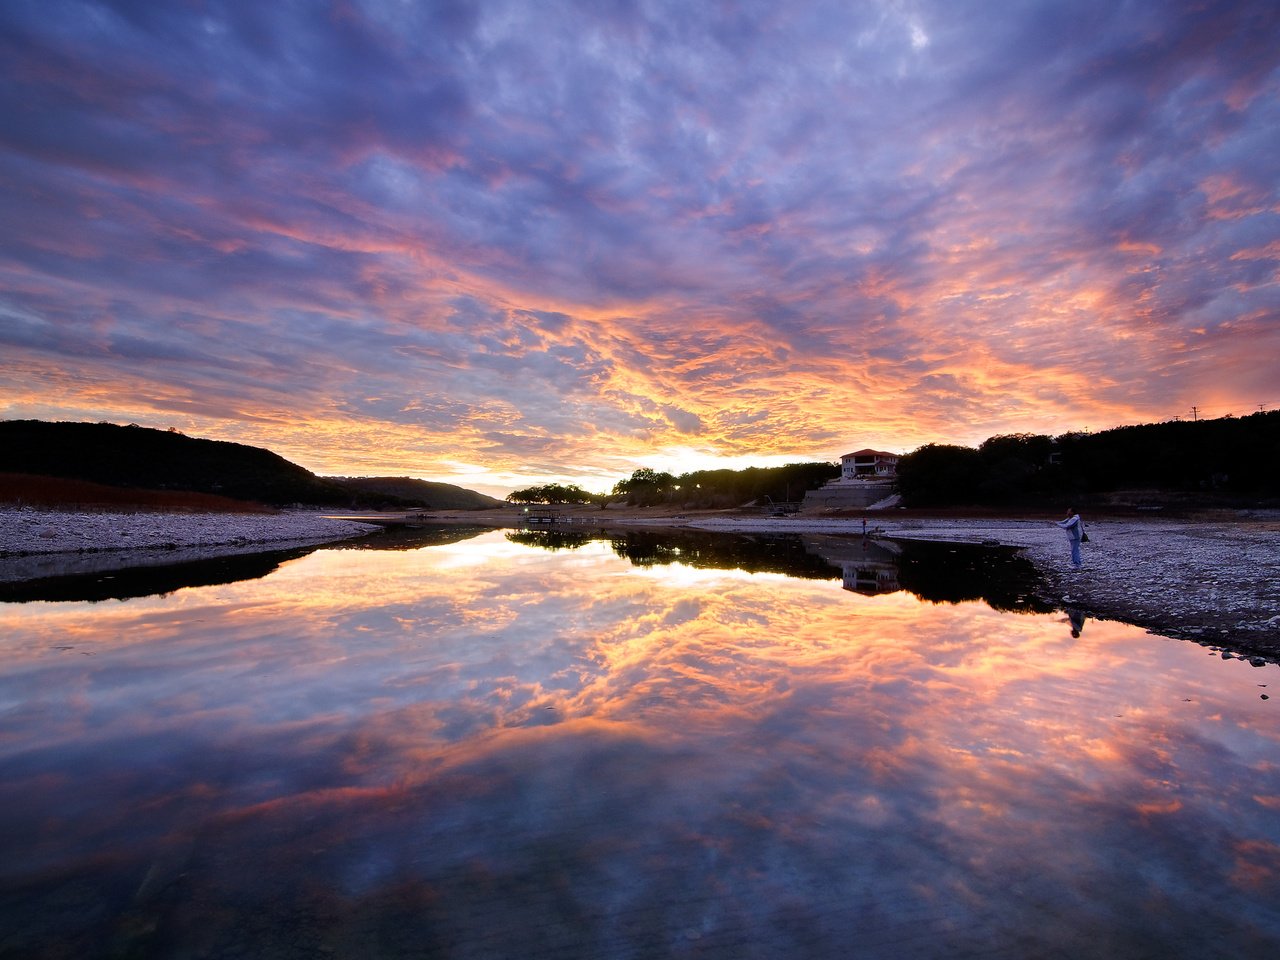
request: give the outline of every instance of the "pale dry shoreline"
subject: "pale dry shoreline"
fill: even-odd
[[[1235,514],[1209,519],[1101,519],[1089,521],[1084,570],[1069,569],[1066,536],[1046,519],[987,518],[921,519],[888,512],[866,519],[868,533],[884,537],[1002,544],[1021,548],[1045,579],[1041,599],[1082,610],[1087,615],[1137,624],[1165,636],[1187,639],[1280,663],[1280,518],[1273,514]],[[248,553],[337,542],[378,530],[349,517],[315,511],[246,514],[133,512],[109,513],[0,509],[0,582],[12,582],[133,566],[147,566],[233,553]],[[566,511],[565,524],[699,529],[737,533],[819,533],[860,535],[863,519],[796,515],[778,518],[736,513],[672,515],[656,511]],[[516,509],[473,512],[443,512],[432,516],[434,522],[513,527],[523,522]]]
[[[891,517],[870,523],[879,535],[900,539],[993,543],[1021,548],[1043,577],[1042,600],[1081,610],[1090,616],[1133,623],[1165,636],[1191,640],[1280,662],[1280,522],[1272,518],[1239,518],[1215,520],[1154,520],[1101,519],[1087,522],[1090,542],[1082,546],[1085,568],[1076,571],[1069,566],[1069,544],[1062,530],[1047,520],[953,519],[897,520]],[[846,521],[848,533],[861,531],[860,521]],[[774,530],[793,529],[790,521],[775,521]],[[806,525],[802,519],[794,524],[797,531]]]

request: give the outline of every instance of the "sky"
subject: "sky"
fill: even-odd
[[[1280,405],[1280,11],[1274,0],[791,0],[780,2],[574,0],[272,0],[4,0],[0,23],[0,419],[109,420],[264,446],[322,475],[412,475],[496,494],[551,481],[603,492],[641,466],[673,472],[830,459],[866,447],[905,453],[929,442],[974,445],[998,433],[1060,433],[1184,417],[1239,416]]]

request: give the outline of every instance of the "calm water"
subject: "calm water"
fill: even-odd
[[[918,552],[856,541],[631,536],[622,540],[455,530],[382,549],[319,550],[151,574],[120,573],[30,588],[0,608],[0,957],[822,957],[1272,957],[1280,955],[1280,737],[1278,672],[1116,624],[1035,611],[1014,559],[945,547]]]

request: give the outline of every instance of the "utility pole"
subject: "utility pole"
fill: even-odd
[[[1193,416],[1193,422],[1198,420],[1198,407],[1193,405],[1191,409]]]

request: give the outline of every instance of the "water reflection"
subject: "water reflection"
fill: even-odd
[[[682,561],[648,541],[619,538],[640,557],[668,557],[636,567],[613,540],[590,540],[553,553],[492,534],[406,551],[323,550],[287,561],[262,579],[198,587],[117,604],[32,604],[1,607],[3,737],[0,741],[0,956],[570,956],[575,957],[1266,956],[1280,946],[1280,780],[1274,707],[1257,695],[1274,673],[1102,621],[1072,640],[1057,614],[1010,616],[982,603],[924,603],[907,591],[867,594],[844,590],[841,570],[803,579],[769,566],[809,562],[783,543],[753,570]]]
[[[1050,608],[1035,598],[1036,572],[1017,549],[969,544],[886,540],[859,536],[808,534],[754,535],[713,534],[691,531],[523,530],[506,534],[512,542],[554,550],[573,550],[603,539],[617,554],[640,566],[679,564],[692,567],[781,573],[794,578],[841,579],[845,588],[865,595],[906,590],[927,601],[952,603],[981,599],[997,609],[1047,612]]]
[[[1077,607],[1067,606],[1065,609],[1068,621],[1071,627],[1071,634],[1073,638],[1078,638],[1083,630],[1087,619],[1084,611]]]
[[[0,602],[63,601],[98,601],[168,594],[178,589],[229,583],[260,578],[276,570],[281,564],[321,549],[318,545],[261,551],[240,549],[223,554],[178,562],[162,562],[165,554],[160,551],[134,554],[126,558],[133,566],[106,554],[91,556],[88,571],[37,577],[17,582],[0,582]],[[489,531],[489,527],[462,525],[382,531],[327,547],[327,549],[405,550],[462,541]],[[76,556],[77,567],[85,562],[84,556]],[[149,557],[145,562],[137,562],[139,556]]]
[[[106,567],[91,572],[44,577],[14,583],[0,582],[0,602],[61,601],[99,601],[167,594],[186,587],[207,586],[261,578],[278,569],[282,563],[306,555],[312,548],[291,549],[228,555],[183,562],[123,567]]]
[[[814,544],[813,549],[841,569],[844,588],[862,594],[890,593],[903,589],[899,576],[900,562],[903,550],[902,545],[892,541],[863,538],[859,540],[824,538],[821,542]]]
[[[741,535],[693,531],[601,530],[525,529],[505,533],[508,542],[554,551],[574,551],[594,543],[605,543],[618,555],[641,567],[676,564],[692,567],[778,573],[802,579],[842,579],[845,588],[858,593],[885,593],[903,589],[932,602],[957,602],[980,599],[1001,610],[1050,610],[1035,598],[1036,573],[1031,565],[1014,549],[950,543],[902,542],[838,535]],[[89,573],[39,578],[18,583],[0,583],[0,601],[19,602],[123,599],[168,594],[181,588],[215,585],[264,577],[284,563],[322,548],[312,546],[256,553],[228,555],[180,563],[96,570]],[[491,532],[491,527],[442,525],[386,530],[324,548],[330,550],[412,550],[461,542]]]

